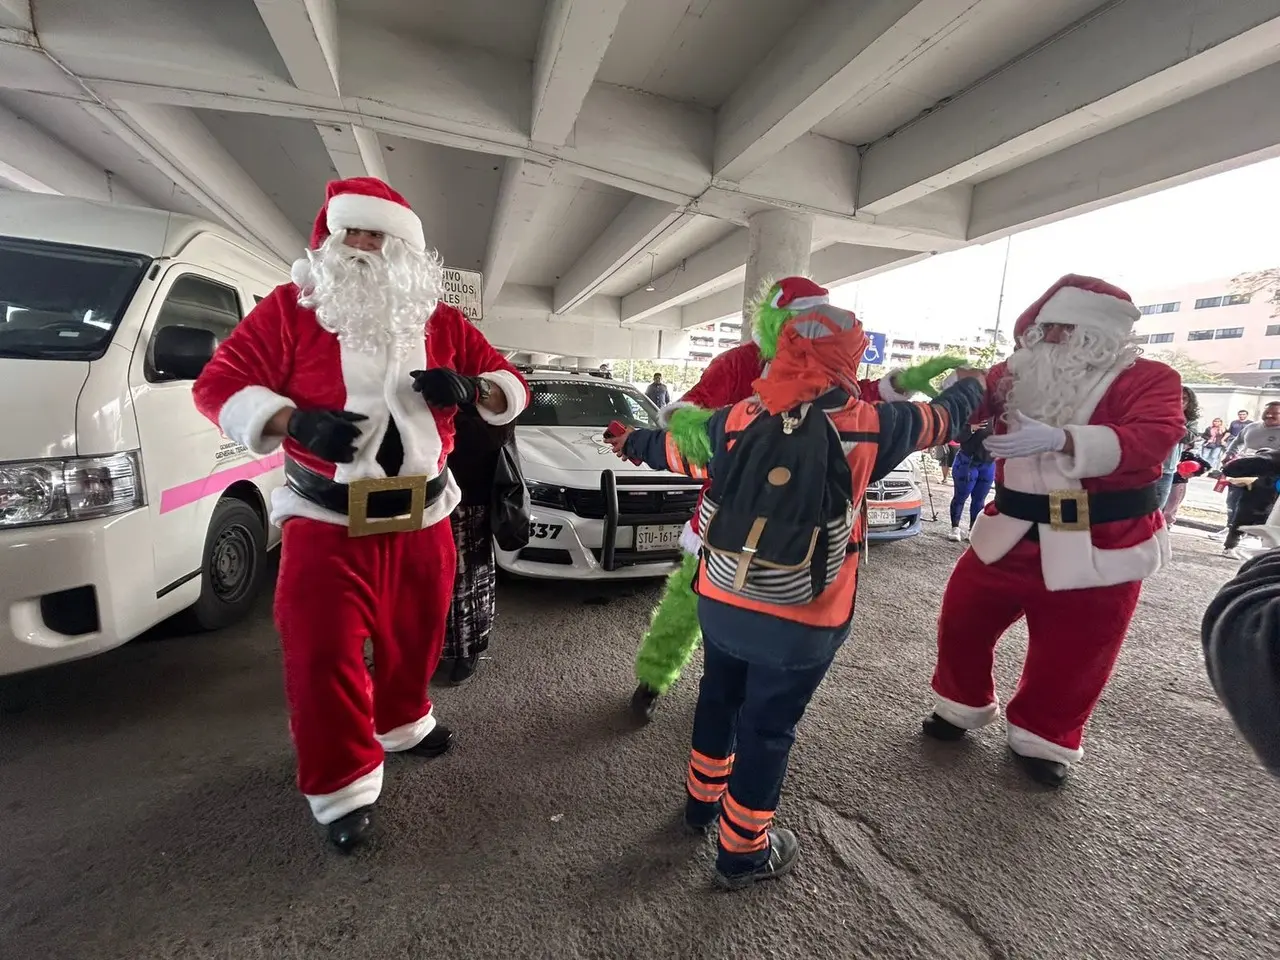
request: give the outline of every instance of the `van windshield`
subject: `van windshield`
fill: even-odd
[[[151,260],[145,256],[23,239],[0,237],[0,357],[59,360],[91,360],[99,358],[106,350],[122,314]]]

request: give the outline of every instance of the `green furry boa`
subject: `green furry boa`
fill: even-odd
[[[668,431],[680,453],[692,464],[699,466],[705,466],[711,461],[713,452],[707,426],[715,411],[692,406],[677,409],[668,418]]]
[[[676,681],[695,650],[700,638],[696,596],[691,586],[699,564],[697,557],[685,555],[681,566],[670,575],[664,595],[653,613],[650,628],[645,636],[635,662],[635,674],[638,681],[660,694],[665,694]]]

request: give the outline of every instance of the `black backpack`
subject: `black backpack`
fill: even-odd
[[[782,606],[806,605],[819,597],[835,580],[844,561],[855,518],[851,471],[838,432],[828,415],[817,406],[807,405],[774,416],[762,411],[742,432],[724,455],[703,501],[700,516],[706,576],[718,589],[755,601]]]

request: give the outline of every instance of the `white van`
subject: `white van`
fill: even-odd
[[[266,520],[270,490],[283,482],[282,455],[257,457],[225,437],[193,407],[190,384],[219,343],[259,299],[289,277],[283,265],[221,227],[179,214],[43,195],[0,192],[0,525],[0,676],[93,655],[124,643],[177,612],[199,630],[225,626],[244,616],[265,583],[266,553],[279,536]]]

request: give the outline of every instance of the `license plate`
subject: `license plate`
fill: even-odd
[[[868,511],[868,524],[871,526],[887,526],[894,525],[898,522],[896,511],[892,509],[876,508],[870,508]]]
[[[640,551],[666,551],[678,549],[680,536],[682,529],[682,525],[646,525],[637,527],[635,533],[635,550]]]

